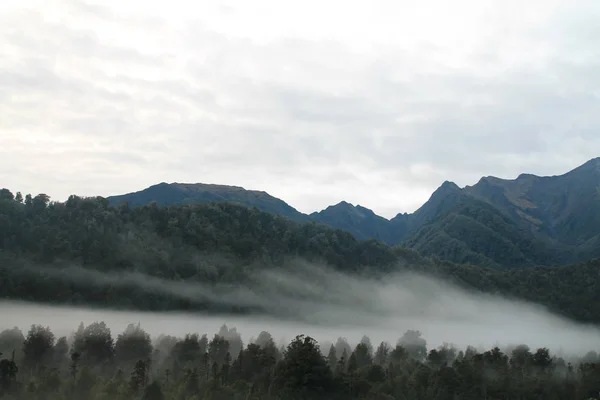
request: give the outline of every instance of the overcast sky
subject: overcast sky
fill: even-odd
[[[600,154],[600,0],[463,1],[331,0],[148,1],[134,0],[63,1],[1,0],[0,5],[0,186],[26,193],[46,193],[56,200],[64,200],[69,194],[108,195],[135,191],[162,181],[230,184],[266,191],[306,213],[343,200],[365,206],[386,217],[418,208],[445,179],[464,185],[476,183],[482,175],[514,178],[521,172],[549,175],[565,172]]]

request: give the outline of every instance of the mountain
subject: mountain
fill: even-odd
[[[399,214],[390,220],[378,216],[371,210],[360,205],[355,206],[344,201],[309,215],[303,214],[284,202],[265,193],[231,186],[196,184],[162,183],[139,192],[108,198],[112,205],[125,201],[134,206],[156,201],[158,205],[170,205],[229,201],[284,216],[299,222],[313,221],[347,231],[359,240],[376,239],[390,246],[401,245],[416,249],[424,254],[455,262],[509,267],[565,264],[600,257],[600,158],[596,158],[561,176],[540,177],[529,174],[521,174],[514,181],[487,176],[474,185],[462,188],[447,180],[435,191],[427,202],[412,214]]]
[[[600,256],[600,159],[596,158],[561,176],[540,177],[529,174],[522,174],[514,180],[509,180],[492,177],[484,177],[476,184],[462,189],[450,183],[444,183],[425,205],[411,216],[412,229],[402,243],[427,255],[433,255],[456,262],[466,263],[509,266],[526,265],[554,265],[582,261]]]
[[[465,197],[461,201],[447,210],[432,218],[431,222],[426,223],[408,237],[403,244],[420,252],[425,255],[435,256],[456,262],[483,265],[524,266],[561,264],[571,261],[568,249],[557,244],[539,239],[503,215],[491,205],[479,200]]]
[[[600,225],[600,158],[596,158],[561,176],[541,177],[524,173],[514,180],[505,180],[492,177],[482,178],[478,184],[465,188],[465,192],[489,203],[505,215],[537,236],[557,240],[558,242],[576,246],[583,245],[590,241],[597,242]]]
[[[122,195],[107,197],[111,205],[119,205],[126,202],[131,206],[139,206],[155,202],[160,206],[173,205],[182,205],[186,204],[226,202],[238,203],[250,207],[255,207],[263,211],[284,216],[296,221],[307,221],[308,217],[283,201],[270,195],[263,191],[246,190],[242,187],[199,183],[192,184],[178,183],[167,184],[163,182],[140,191]]]
[[[359,240],[376,239],[384,243],[390,244],[398,242],[401,236],[401,232],[394,230],[389,220],[377,215],[371,210],[359,205],[355,206],[344,201],[336,205],[327,207],[326,209],[309,215],[310,219],[330,226],[350,232]]]

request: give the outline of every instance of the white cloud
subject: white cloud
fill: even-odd
[[[519,2],[473,1],[442,2],[341,1],[289,3],[271,0],[210,2],[106,1],[93,3],[76,0],[56,2],[6,0],[0,6],[0,172],[1,186],[32,193],[45,192],[60,200],[72,193],[109,195],[137,190],[161,181],[224,183],[265,190],[307,213],[344,200],[371,208],[387,217],[417,208],[443,180],[452,180],[462,185],[475,183],[482,174],[512,178],[523,172],[558,175],[599,154],[600,144],[600,55],[596,43],[599,36],[600,3],[590,0],[571,3],[564,0]]]

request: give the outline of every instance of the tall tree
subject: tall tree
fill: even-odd
[[[40,365],[51,361],[52,357],[52,353],[55,341],[55,337],[49,327],[44,327],[40,325],[32,325],[23,344],[24,362],[30,367],[37,367]]]
[[[140,327],[140,324],[129,324],[123,333],[119,334],[115,343],[115,360],[120,363],[132,364],[138,361],[146,361],[151,359],[153,349],[151,341],[150,335]]]
[[[333,379],[331,370],[321,352],[317,343],[313,338],[303,335],[299,335],[288,345],[283,358],[276,370],[276,378],[279,386],[290,398],[297,399],[324,399],[331,395]]]
[[[73,351],[81,354],[81,361],[87,364],[102,364],[112,360],[114,353],[114,341],[110,330],[104,321],[100,322],[95,322],[89,325],[82,330],[81,329],[75,334],[73,346]]]

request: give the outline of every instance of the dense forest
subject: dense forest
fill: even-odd
[[[600,261],[594,261],[563,267],[543,267],[500,269],[471,265],[462,265],[423,257],[411,249],[387,246],[375,240],[358,241],[349,233],[312,222],[300,223],[272,214],[230,203],[204,204],[163,207],[153,205],[131,208],[126,205],[111,207],[106,199],[71,196],[66,202],[53,202],[44,194],[35,196],[15,194],[5,189],[0,191],[0,296],[5,299],[149,310],[211,310],[245,312],[261,310],[230,309],[218,302],[196,301],[149,289],[131,282],[100,281],[94,272],[117,277],[126,272],[172,282],[232,283],[242,285],[254,271],[285,266],[293,258],[322,263],[344,273],[382,278],[395,271],[414,271],[435,276],[473,290],[532,301],[546,306],[553,311],[582,322],[600,322]]]
[[[0,332],[0,392],[0,398],[15,400],[103,399],[184,400],[332,399],[413,400],[577,400],[596,399],[600,394],[600,358],[594,350],[579,358],[556,357],[547,348],[531,349],[526,345],[480,350],[471,347],[459,349],[447,344],[436,348],[428,348],[426,340],[418,331],[408,330],[393,346],[384,341],[375,347],[367,336],[353,347],[342,337],[326,348],[321,348],[316,340],[308,336],[298,335],[285,347],[278,347],[270,334],[264,331],[245,345],[239,332],[225,325],[212,337],[193,333],[181,338],[162,335],[154,339],[138,325],[131,324],[115,338],[105,322],[95,322],[86,326],[82,323],[72,335],[57,338],[49,327],[33,325],[25,335],[17,327]]]

